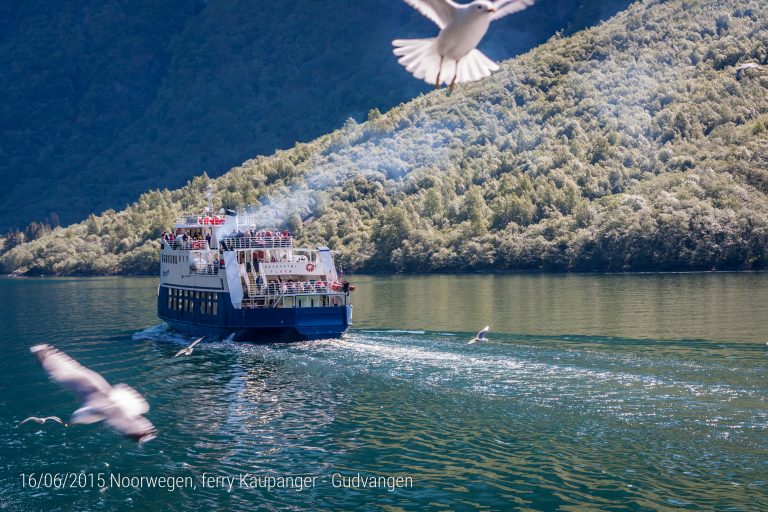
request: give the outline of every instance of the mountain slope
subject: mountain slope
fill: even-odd
[[[69,0],[54,3],[30,0],[0,4],[0,178],[6,187],[0,198],[0,230],[18,227],[56,211],[65,223],[80,221],[91,212],[122,207],[149,188],[182,186],[191,176],[206,171],[217,176],[244,159],[313,138],[341,125],[349,115],[361,119],[374,104],[385,110],[429,88],[412,78],[397,63],[388,46],[394,37],[421,37],[433,35],[436,27],[401,0],[337,0],[301,3],[236,0],[181,1]],[[630,0],[599,0],[582,7],[572,0],[540,0],[538,6],[499,22],[482,46],[495,59],[507,58],[543,42],[558,30],[570,31],[595,22],[627,5]]]
[[[346,268],[365,270],[443,271],[503,269],[609,270],[765,268],[768,260],[768,78],[757,75],[736,82],[732,66],[746,60],[766,61],[766,6],[759,0],[641,1],[603,25],[568,38],[557,38],[507,63],[490,79],[448,92],[434,92],[382,114],[372,111],[366,124],[350,122],[336,132],[288,151],[246,162],[212,183],[226,206],[252,204],[268,224],[278,218],[308,242],[325,241],[344,252]],[[180,209],[201,207],[200,191],[209,179],[198,177],[181,190],[149,192],[123,212],[109,212],[8,251],[0,260],[5,269],[52,273],[156,272],[158,236]]]

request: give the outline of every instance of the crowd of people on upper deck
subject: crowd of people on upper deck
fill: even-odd
[[[175,249],[181,248],[185,248],[187,243],[191,243],[191,248],[195,249],[204,248],[209,248],[211,245],[211,237],[210,232],[203,237],[202,232],[195,232],[191,234],[184,233],[177,235],[171,232],[164,231],[161,237],[161,239]]]
[[[234,239],[234,247],[238,248],[247,247],[245,248],[258,247],[283,247],[290,246],[292,242],[292,235],[289,230],[280,231],[247,229],[243,231],[239,229],[226,237],[222,242],[222,246],[226,251],[232,244],[228,242]]]

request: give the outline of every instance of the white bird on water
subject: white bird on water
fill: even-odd
[[[17,426],[17,427],[26,423],[30,421],[33,421],[39,424],[44,424],[47,420],[51,420],[59,423],[66,427],[68,425],[60,418],[56,416],[41,417],[37,417],[31,416],[21,421]]]
[[[110,385],[100,374],[81,365],[76,361],[54,347],[46,344],[40,344],[30,348],[52,380],[71,392],[82,402],[83,406],[75,411],[69,420],[69,425],[86,424],[104,421],[111,427],[123,435],[141,443],[154,439],[157,432],[154,426],[143,416],[149,409],[148,403],[137,391],[125,384]]]
[[[500,67],[476,48],[488,30],[490,23],[505,16],[522,10],[534,4],[535,0],[476,0],[469,4],[459,4],[451,0],[403,0],[432,21],[436,23],[441,30],[437,38],[417,39],[398,39],[393,41],[394,54],[399,57],[398,62],[417,78],[422,79],[438,88],[444,83],[453,87],[455,83],[474,81],[488,76]]]
[[[474,344],[478,342],[485,341],[487,340],[486,335],[490,329],[489,326],[485,326],[484,328],[477,333],[476,337],[468,342],[469,345]]]
[[[205,338],[204,337],[200,337],[194,341],[188,346],[178,351],[173,357],[178,357],[182,355],[191,355],[195,346],[201,341]]]

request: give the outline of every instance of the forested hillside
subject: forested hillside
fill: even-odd
[[[0,197],[0,230],[18,228],[56,212],[65,224],[83,220],[89,213],[111,208],[121,209],[151,187],[181,187],[191,177],[204,172],[216,177],[245,159],[314,138],[337,128],[350,116],[362,121],[373,105],[386,110],[429,89],[398,66],[389,44],[395,37],[426,37],[436,34],[436,26],[400,0],[336,0],[299,2],[252,0],[66,0],[58,1],[26,0],[0,3],[0,179],[5,187]],[[500,21],[481,46],[493,59],[506,59],[543,42],[560,29],[567,34],[624,8],[631,0],[539,0],[538,6]]]
[[[753,73],[737,82],[732,68],[743,61],[765,62],[768,55],[768,6],[761,0],[644,0],[598,27],[567,37],[557,37],[506,64],[489,79],[449,91],[432,92],[382,114],[374,109],[362,125],[349,121],[342,129],[287,151],[247,161],[211,183],[226,206],[252,205],[270,225],[276,217],[310,243],[325,241],[343,253],[347,270],[442,271],[543,269],[566,270],[638,270],[766,268],[768,258],[768,75]],[[83,223],[55,230],[5,253],[0,260],[5,271],[40,273],[156,273],[160,233],[169,227],[178,211],[202,207],[201,190],[210,180],[202,175],[181,189],[148,192],[126,210],[93,216]]]

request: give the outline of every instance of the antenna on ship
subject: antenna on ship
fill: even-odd
[[[208,201],[208,205],[207,210],[208,214],[213,214],[213,190],[210,184],[209,184],[204,191],[204,196]]]

